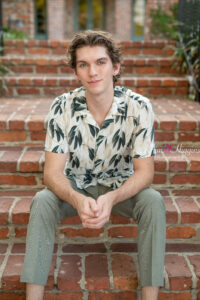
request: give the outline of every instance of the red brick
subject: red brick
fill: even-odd
[[[18,238],[26,237],[27,233],[27,227],[23,227],[23,228],[16,227],[15,230],[15,237]]]
[[[4,239],[8,238],[8,234],[9,234],[8,228],[0,228],[0,239]]]
[[[131,291],[119,292],[112,292],[108,291],[110,292],[90,292],[89,295],[88,300],[122,300],[135,300],[137,299],[137,295],[136,293]]]
[[[187,95],[188,93],[188,88],[187,87],[184,87],[180,88],[176,88],[175,91],[175,95]]]
[[[200,289],[200,255],[188,255],[188,259],[189,259],[191,264],[193,265],[195,274],[196,275],[198,280],[197,283],[197,289]]]
[[[113,252],[127,252],[136,253],[138,251],[137,244],[138,243],[114,243],[110,246],[110,250]]]
[[[1,142],[5,142],[12,141],[12,142],[17,141],[25,141],[27,136],[25,132],[21,131],[12,131],[8,132],[4,131],[6,132],[0,132],[0,140]]]
[[[109,228],[108,233],[108,234],[110,237],[114,237],[118,238],[116,237],[131,238],[137,238],[137,227],[135,226],[128,227],[124,226],[119,226],[121,227],[115,227]]]
[[[34,141],[44,141],[46,136],[46,133],[44,132],[32,132],[31,135],[31,140]]]
[[[8,259],[7,263],[2,276],[2,290],[25,290],[25,283],[21,283],[19,279],[20,279],[20,277],[24,260],[24,256],[22,255],[10,255]]]
[[[110,219],[113,225],[114,224],[128,224],[130,223],[130,219],[125,217],[118,216],[113,214],[112,213]]]
[[[30,117],[28,123],[28,128],[32,131],[40,131],[44,130],[45,115],[41,116],[40,114],[40,116],[36,115],[34,115]]]
[[[61,258],[61,264],[58,272],[58,276],[57,280],[58,284],[58,289],[63,290],[80,290],[81,288],[79,282],[81,279],[81,270],[80,272],[81,264],[81,258],[77,255],[62,255]]]
[[[193,118],[189,116],[185,115],[176,115],[176,120],[177,118],[180,122],[179,129],[182,130],[195,130],[197,125]]]
[[[151,66],[147,66],[143,67],[136,67],[135,69],[137,74],[146,74],[144,75],[149,74],[153,74],[157,73],[157,70],[158,72],[156,65],[155,67]]]
[[[44,300],[82,300],[83,294],[80,292],[68,292],[70,291],[65,292],[61,292],[56,290],[55,293],[49,293],[49,292],[44,294]],[[14,298],[13,300],[15,300]]]
[[[85,259],[85,273],[86,287],[88,290],[103,289],[109,289],[110,287],[108,271],[108,267],[107,256],[102,254],[94,254],[87,256]]]
[[[32,88],[27,88],[23,87],[25,88],[17,88],[17,93],[20,95],[38,95],[40,94],[40,90],[38,88],[30,87]]]
[[[186,171],[187,167],[187,162],[185,158],[180,153],[172,152],[165,152],[165,155],[169,161],[169,171],[172,172],[177,172]]]
[[[79,237],[77,236],[84,237],[100,237],[103,232],[104,232],[104,228],[99,229],[83,228],[78,229],[70,228],[64,228],[60,230],[63,233],[68,237]]]
[[[199,223],[200,221],[200,209],[197,205],[192,198],[186,197],[177,197],[179,198],[175,198],[175,200],[177,204],[180,209],[181,213],[181,222],[182,224],[187,223]]]
[[[190,297],[192,297],[191,293],[187,292],[184,293],[184,292],[179,291],[177,295],[177,293],[165,292],[160,292],[158,298],[158,300],[189,300],[193,299]]]
[[[137,87],[145,87],[149,86],[149,81],[145,79],[137,79]]]
[[[68,244],[64,246],[63,247],[62,249],[63,253],[85,253],[98,252],[102,253],[106,252],[106,249],[104,244],[103,243],[99,244],[95,243],[96,244]]]
[[[1,197],[0,200],[0,224],[3,225],[7,225],[8,223],[8,221],[9,211],[14,200],[14,198]]]
[[[180,141],[195,142],[199,142],[200,140],[200,133],[196,132],[195,133],[187,132],[180,132],[182,133],[178,133],[178,141],[182,142]]]
[[[41,48],[32,48],[28,49],[28,53],[31,54],[48,54],[46,55],[50,54],[50,49],[46,48],[39,47]]]
[[[82,224],[79,216],[73,216],[75,217],[70,217],[64,218],[61,222],[61,224],[67,224],[74,225],[78,225]]]
[[[161,116],[159,117],[160,121],[160,127],[162,130],[171,131],[176,130],[177,128],[177,121],[175,117],[170,115],[162,115],[162,118]]]
[[[178,175],[174,175],[174,176],[170,178],[170,183],[175,184],[200,184],[200,175],[198,174],[180,174]]]
[[[185,154],[190,161],[190,171],[195,172],[200,171],[200,149],[197,148],[195,149],[190,148],[187,150],[188,152],[185,152]],[[192,152],[189,152],[190,150]],[[196,154],[195,152],[196,150]]]
[[[8,244],[0,244],[0,254],[4,254],[6,253],[8,246]],[[4,256],[2,255],[0,257],[3,259]],[[2,261],[0,261],[0,266],[2,263]]]
[[[39,170],[39,165],[42,154],[42,152],[36,151],[26,151],[23,155],[20,161],[20,165],[19,168],[20,172],[38,172]]]
[[[191,238],[196,236],[196,232],[193,228],[188,226],[180,227],[170,227],[170,226],[166,228],[166,237],[170,239],[178,239],[176,238],[185,239],[191,239]]]
[[[10,120],[9,121],[9,129],[12,130],[24,130],[25,124],[26,115],[17,115],[16,117],[16,115]]]
[[[164,174],[154,174],[153,184],[165,184],[167,180],[167,176]]]
[[[6,172],[6,173],[10,172],[14,172],[16,171],[18,158],[20,157],[21,153],[21,151],[6,151],[0,158],[0,168],[1,172]]]
[[[0,130],[2,130],[6,129],[6,125],[7,121],[10,116],[10,112],[9,114],[6,114],[0,113]]]
[[[31,85],[31,80],[28,78],[22,78],[20,79],[19,77],[18,82],[18,84],[23,86],[27,86]]]
[[[187,196],[199,196],[200,194],[200,190],[198,189],[191,189],[193,190],[189,189],[179,190],[174,189],[173,191],[172,189],[172,194],[176,196],[182,196],[180,195]]]
[[[52,74],[54,74],[58,73],[58,71],[57,67],[53,66],[37,66],[36,69],[36,73]]]
[[[32,198],[23,198],[17,202],[12,212],[12,223],[15,224],[28,224],[30,211],[30,205],[32,201]]]
[[[170,289],[179,291],[188,290],[192,288],[192,275],[190,271],[186,261],[184,257],[174,254],[170,254],[165,256],[165,266],[168,276],[170,285]]]
[[[163,78],[163,86],[168,86],[172,87],[176,86],[176,84],[175,80],[171,79]]]
[[[113,254],[112,257],[112,270],[113,274],[114,286],[115,289],[128,290],[134,290],[137,288],[138,284],[137,274],[136,270],[136,266],[134,262],[132,257],[126,254]]]
[[[169,197],[164,197],[165,204],[166,210],[166,221],[169,225],[170,223],[172,224],[176,224],[178,220],[178,213],[176,208],[172,201],[173,200]]]
[[[26,295],[25,292],[16,293],[14,292],[9,293],[5,292],[4,294],[4,292],[0,292],[0,294],[1,300],[24,300],[26,299]]]
[[[173,94],[172,89],[163,87],[162,89],[162,87],[160,88],[154,87],[156,88],[151,88],[148,90],[149,94],[150,95],[154,96],[161,95],[159,96],[167,95],[171,95]]]
[[[0,175],[0,184],[17,185],[36,185],[37,183],[35,178],[36,177],[31,175],[29,176],[14,175],[10,174],[12,175]]]
[[[155,171],[165,171],[167,166],[167,163],[165,157],[161,154],[163,153],[157,153],[155,158],[155,162],[154,167],[155,165]]]
[[[46,79],[46,80],[45,83],[46,81],[46,86],[57,86],[57,79]]]
[[[48,62],[46,58],[38,58],[40,59],[36,59],[35,64],[39,66],[44,66],[48,65]]]

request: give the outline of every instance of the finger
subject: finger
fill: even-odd
[[[91,201],[90,202],[90,207],[96,217],[97,216],[99,215],[99,208],[95,200]]]

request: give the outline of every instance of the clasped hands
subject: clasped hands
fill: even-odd
[[[101,228],[109,221],[111,212],[113,205],[112,197],[109,196],[110,193],[108,193],[98,197],[97,201],[91,197],[87,197],[82,195],[76,202],[75,206],[81,219],[83,227],[96,229]]]

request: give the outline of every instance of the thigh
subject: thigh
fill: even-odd
[[[138,193],[132,197],[115,205],[112,210],[112,213],[121,216],[126,217],[133,218],[136,220],[138,220],[143,211],[144,211],[146,207],[154,205],[154,203],[161,203],[161,205],[164,209],[164,202],[159,192],[150,187],[149,187],[142,190]]]

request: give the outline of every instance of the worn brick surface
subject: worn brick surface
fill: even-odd
[[[80,256],[74,255],[62,255],[61,258],[61,263],[58,274],[58,288],[61,290],[79,290],[81,289],[80,285],[81,273],[80,269],[82,265]]]
[[[99,290],[101,289],[106,290],[110,288],[110,285],[108,273],[108,267],[107,256],[103,254],[90,254],[92,255],[88,255],[85,259],[85,274],[86,288],[89,290]]]
[[[132,257],[126,254],[113,254],[112,257],[112,269],[115,289],[128,290],[134,290],[136,289],[138,285],[138,281],[136,271],[136,267]]]
[[[174,254],[167,254],[165,260],[165,265],[169,280],[171,290],[187,290],[191,288],[192,286],[192,274],[190,270],[184,257]]]

